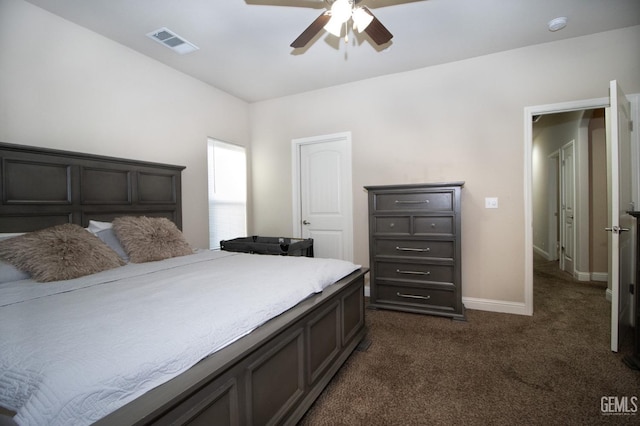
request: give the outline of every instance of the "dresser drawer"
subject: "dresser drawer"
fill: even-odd
[[[374,221],[374,233],[378,235],[412,235],[419,236],[454,235],[454,217],[449,216],[374,216],[370,219]]]
[[[411,263],[395,262],[377,261],[375,265],[375,280],[382,280],[405,281],[420,282],[431,282],[454,283],[454,265],[441,265],[421,263]]]
[[[375,256],[395,256],[421,258],[437,258],[454,259],[454,241],[448,241],[416,240],[377,239],[374,242]]]
[[[417,216],[413,218],[413,235],[419,236],[434,235],[450,235],[454,234],[454,218],[451,216],[440,217],[422,216]]]
[[[377,211],[411,211],[415,210],[436,211],[452,211],[454,207],[453,202],[453,193],[449,191],[441,192],[428,192],[386,193],[375,194],[374,209]]]
[[[386,234],[393,235],[410,235],[410,225],[411,217],[405,216],[382,216],[380,217],[373,217],[374,225],[374,233],[382,235]]]
[[[379,285],[376,288],[376,303],[382,303],[420,306],[433,309],[437,309],[456,310],[456,296],[453,290],[441,289],[407,287],[401,286]]]

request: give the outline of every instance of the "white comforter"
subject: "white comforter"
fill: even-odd
[[[311,295],[357,269],[358,265],[338,260],[256,255],[210,251],[204,251],[193,255],[144,264],[131,264],[124,267],[73,280],[42,284],[27,280],[0,285],[0,405],[18,412],[14,419],[20,425],[80,425],[94,422],[153,388],[180,374],[208,355],[222,348]]]

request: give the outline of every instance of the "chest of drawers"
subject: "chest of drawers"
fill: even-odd
[[[369,214],[370,294],[369,307],[446,316],[456,319],[465,320],[461,291],[461,192],[464,182],[450,183],[372,186],[364,187],[368,192]]]

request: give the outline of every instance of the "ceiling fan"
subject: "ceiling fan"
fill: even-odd
[[[352,21],[354,30],[356,30],[360,33],[364,31],[377,45],[382,45],[390,41],[393,36],[387,29],[373,14],[366,6],[358,6],[364,0],[323,0],[328,4],[328,9],[312,22],[293,42],[290,46],[294,48],[301,48],[305,46],[323,29],[336,36],[341,37],[344,29],[345,41],[347,41],[348,33],[347,25]]]

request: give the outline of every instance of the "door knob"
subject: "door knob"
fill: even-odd
[[[629,231],[631,229],[627,228],[621,228],[617,226],[614,226],[609,228],[610,227],[605,228],[605,231],[614,232],[612,233],[618,234],[625,231]]]
[[[310,225],[311,223],[306,220],[303,220],[302,224],[303,223],[305,225]]]

